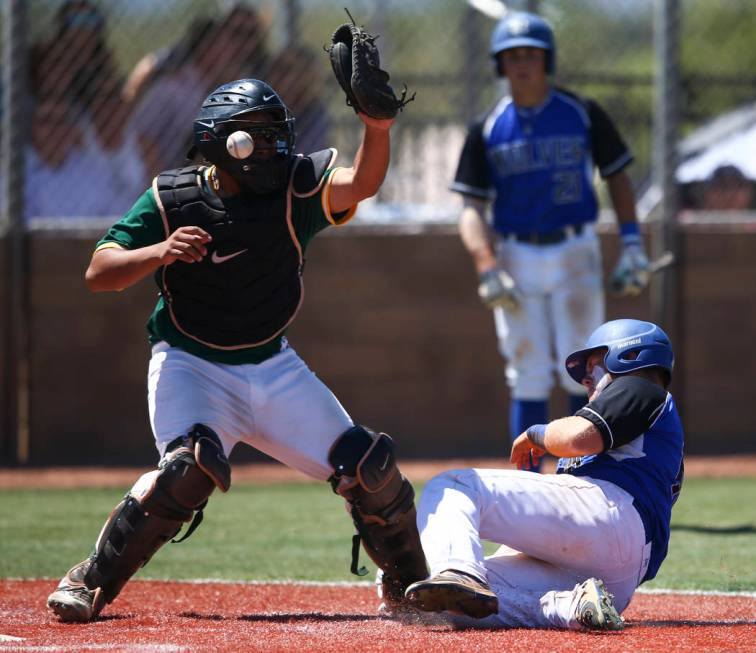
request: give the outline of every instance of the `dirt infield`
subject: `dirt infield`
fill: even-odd
[[[593,653],[627,651],[756,651],[756,595],[676,594],[637,594],[624,614],[629,624],[623,633],[586,633],[545,630],[455,630],[446,625],[400,624],[377,617],[377,599],[370,585],[132,581],[98,620],[90,624],[61,624],[45,607],[46,596],[56,587],[54,580],[0,580],[0,653],[7,651],[83,652],[108,651],[128,653],[218,651],[301,651],[305,653],[356,651],[384,652],[477,651],[589,651]],[[145,469],[60,468],[56,469],[0,470],[0,488],[129,487]],[[713,458],[686,458],[687,476],[756,476],[756,455]],[[235,465],[234,483],[306,482],[310,479],[279,464]],[[502,467],[501,460],[445,460],[402,463],[403,472],[414,481],[424,481],[442,470],[457,467]]]
[[[376,600],[372,587],[348,585],[254,584],[228,583],[177,583],[134,580],[96,622],[88,624],[61,624],[44,606],[46,595],[55,587],[55,581],[20,581],[4,580],[0,582],[0,651],[111,651],[115,652],[244,651],[301,651],[309,653],[332,651],[410,652],[449,651],[591,651],[595,653],[629,651],[756,651],[756,596],[736,596],[637,594],[625,614],[628,625],[622,633],[589,633],[546,630],[454,630],[445,625],[404,625],[376,617]]]
[[[0,469],[0,489],[19,488],[126,487],[130,487],[147,468],[64,467],[57,468]],[[691,456],[685,459],[686,477],[725,477],[756,476],[756,455],[711,457]],[[444,470],[463,467],[479,467],[483,468],[500,467],[505,468],[512,467],[500,459],[447,459],[422,461],[402,461],[400,465],[403,473],[412,481],[421,482]],[[278,463],[256,463],[233,466],[233,483],[283,483],[312,482],[309,478]],[[544,461],[544,472],[554,471],[555,463],[552,459]]]

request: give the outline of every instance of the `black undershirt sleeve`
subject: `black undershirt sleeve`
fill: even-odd
[[[637,376],[625,375],[617,378],[601,392],[596,399],[577,411],[575,415],[587,419],[594,424],[601,434],[604,444],[604,451],[614,449],[630,442],[648,430],[658,417],[666,402],[667,391],[658,385],[646,379]]]
[[[591,133],[592,153],[594,162],[603,178],[613,175],[623,169],[632,162],[633,156],[610,117],[599,104],[592,100],[587,100],[587,107],[591,124]]]
[[[469,129],[460,157],[454,181],[451,185],[451,189],[466,195],[487,199],[491,183],[486,163],[485,145],[482,131],[483,127],[482,123],[475,123]]]

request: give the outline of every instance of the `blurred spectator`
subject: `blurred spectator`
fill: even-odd
[[[296,150],[301,153],[306,154],[327,148],[329,143],[330,118],[322,94],[325,83],[323,64],[327,60],[309,48],[301,46],[288,46],[276,56],[271,65],[268,79],[295,116],[297,137]]]
[[[102,55],[106,51],[105,34],[105,18],[98,8],[88,0],[68,0],[59,7],[54,20],[54,31],[51,37],[38,42],[31,47],[30,79],[32,92],[36,98],[65,95],[75,102],[88,109],[95,98],[104,72],[101,67]]]
[[[39,100],[32,117],[31,124],[31,144],[36,155],[43,164],[52,168],[59,168],[72,151],[83,148],[84,134],[76,122],[75,115],[67,103],[56,99]]]
[[[267,28],[255,8],[240,5],[232,8],[217,21],[193,23],[185,38],[170,51],[154,54],[151,68],[149,59],[140,63],[130,77],[126,89],[128,96],[140,97],[132,121],[133,128],[137,131],[146,166],[150,174],[183,165],[193,137],[190,127],[203,100],[211,89],[230,79],[265,76],[268,66],[266,42]]]
[[[701,209],[706,210],[749,210],[754,208],[754,189],[753,182],[747,178],[736,165],[722,165],[715,169],[709,179],[704,186]]]
[[[54,33],[52,37],[36,44],[32,49],[30,73],[32,91],[35,98],[65,97],[95,126],[98,138],[105,149],[115,149],[123,143],[124,128],[130,107],[121,101],[120,96],[124,80],[117,68],[112,52],[106,42],[106,18],[91,0],[68,0],[61,5],[56,15]]]
[[[213,24],[213,19],[205,16],[195,18],[190,24],[182,38],[176,43],[156,51],[148,53],[138,61],[128,76],[123,89],[123,97],[126,102],[138,101],[161,75],[174,73],[189,62],[205,37],[209,35]]]
[[[36,217],[61,217],[106,216],[125,212],[132,205],[135,180],[125,184],[125,177],[114,173],[115,159],[104,150],[94,145],[91,136],[71,105],[64,99],[47,98],[37,101],[31,120],[31,142],[27,150],[25,195],[26,215]]]
[[[121,101],[122,76],[118,73],[112,53],[106,42],[106,23],[104,15],[91,0],[66,0],[57,11],[53,36],[37,43],[31,48],[29,68],[32,134],[27,160],[27,216],[73,216],[122,214],[131,206],[134,194],[143,187],[146,177],[135,133],[127,129],[129,106]]]

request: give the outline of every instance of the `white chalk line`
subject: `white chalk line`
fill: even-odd
[[[375,582],[371,580],[357,581],[325,581],[290,579],[256,580],[239,580],[212,578],[180,579],[176,580],[141,578],[130,582],[172,583],[183,584],[228,584],[257,586],[258,585],[291,585],[321,587],[345,587],[349,588],[370,587],[374,586]],[[645,588],[641,587],[635,590],[639,594],[660,594],[702,596],[740,597],[749,598],[756,598],[756,591],[741,591],[707,590],[660,588]],[[58,582],[58,578],[6,578],[0,580],[17,581],[43,581]]]
[[[80,645],[87,650],[101,650],[106,651],[110,650],[122,653],[132,652],[137,653],[182,653],[190,651],[190,647],[167,644],[102,644],[88,643]],[[54,653],[58,652],[71,653],[71,645],[17,645],[12,648],[8,648],[0,642],[0,651],[32,651],[48,653]]]

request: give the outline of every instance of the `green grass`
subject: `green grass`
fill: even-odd
[[[349,573],[352,526],[341,499],[333,494],[325,483],[261,486],[234,486],[226,496],[216,492],[208,505],[202,525],[185,542],[166,545],[138,576],[154,578],[297,579],[334,580],[355,578]],[[0,577],[56,577],[90,552],[104,520],[124,493],[112,489],[79,489],[75,490],[29,490],[0,492]],[[361,561],[368,562],[363,553]]]
[[[668,556],[655,579],[643,586],[648,588],[659,587],[694,589],[740,591],[756,591],[756,477],[719,479],[692,478],[685,481],[681,495],[673,510],[672,531]]]
[[[214,494],[203,524],[185,543],[166,545],[137,577],[146,578],[181,578],[356,580],[349,572],[352,526],[342,502],[323,483],[261,486],[236,486],[226,495]],[[657,578],[646,587],[756,591],[756,523],[753,500],[756,495],[756,478],[733,479],[688,479],[674,513],[670,553]],[[104,519],[123,494],[113,489],[85,489],[77,490],[0,490],[0,577],[57,577],[91,550]],[[375,569],[362,552],[360,561],[370,569],[370,580]]]

